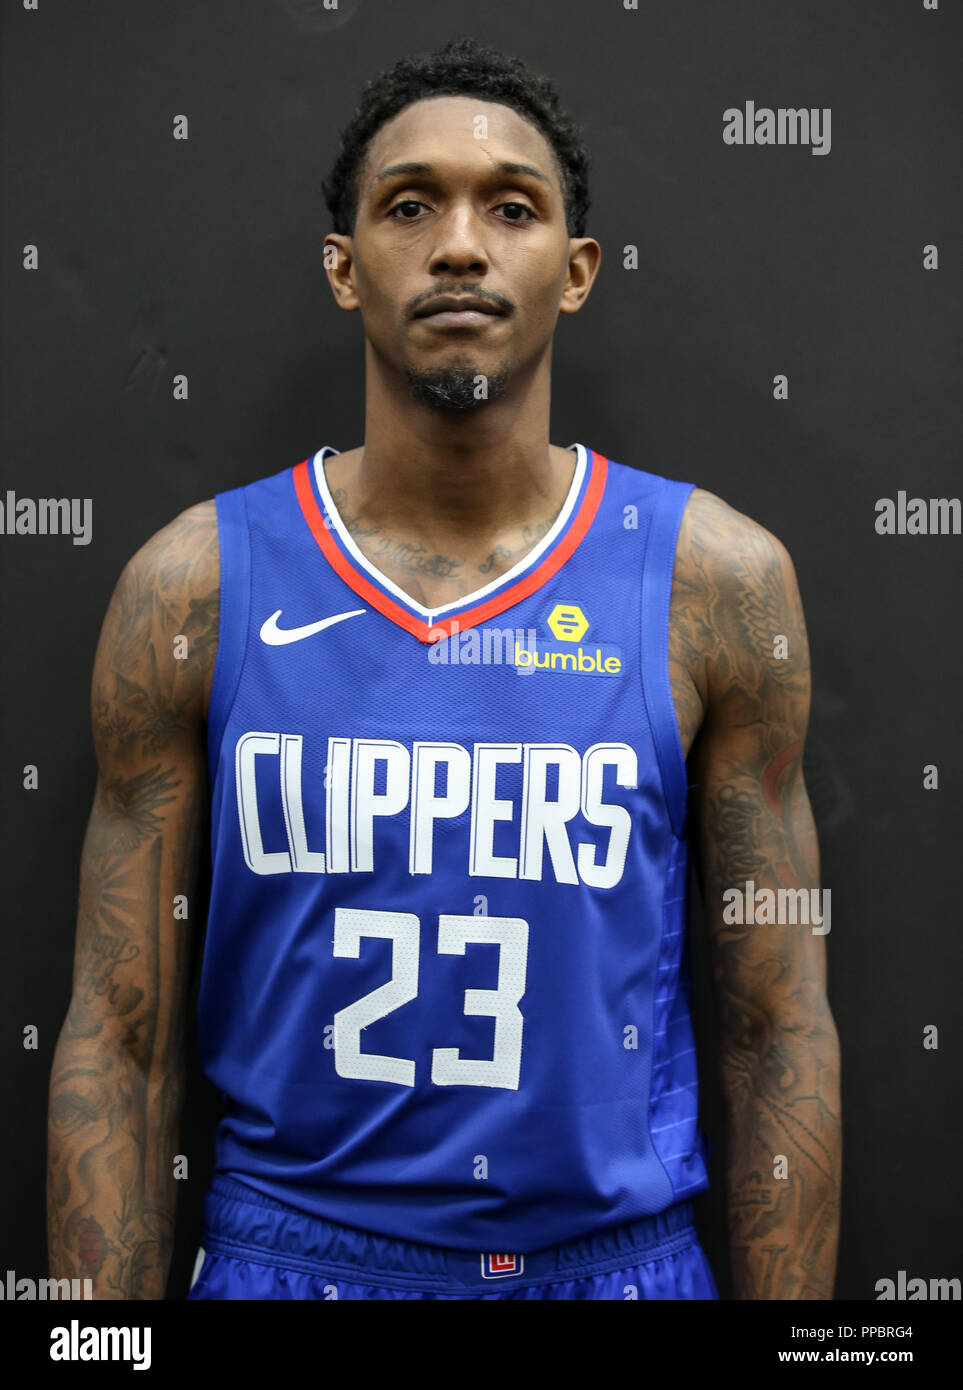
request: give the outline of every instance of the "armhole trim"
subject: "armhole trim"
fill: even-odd
[[[243,487],[216,494],[220,566],[218,642],[208,713],[207,742],[209,781],[214,788],[223,734],[236,696],[247,648],[250,608],[250,547],[245,494]]]
[[[687,790],[687,774],[672,693],[669,665],[669,616],[676,547],[683,511],[695,484],[664,479],[654,508],[645,553],[642,584],[641,645],[641,665],[643,694],[661,773],[667,808],[674,833],[680,839],[685,829]]]

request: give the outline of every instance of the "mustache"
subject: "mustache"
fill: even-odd
[[[445,288],[436,288],[429,294],[420,297],[411,303],[409,316],[414,317],[437,300],[449,297],[470,297],[481,300],[490,305],[498,314],[508,314],[514,306],[505,297],[486,290],[461,286]]]

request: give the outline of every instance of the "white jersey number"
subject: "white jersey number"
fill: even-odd
[[[495,1020],[493,1054],[490,1059],[462,1058],[458,1048],[433,1048],[431,1078],[436,1085],[474,1085],[518,1090],[524,1020],[518,1005],[526,987],[529,924],[521,918],[441,914],[439,918],[438,953],[464,955],[467,945],[480,942],[499,945],[499,962],[496,989],[465,989],[463,1014],[473,1016],[492,1016]],[[334,956],[359,959],[361,938],[378,937],[392,941],[392,975],[388,982],[336,1013],[334,1020],[334,1068],[341,1077],[384,1081],[412,1087],[415,1083],[415,1060],[365,1052],[361,1048],[361,1030],[417,997],[419,976],[420,922],[413,913],[335,908]]]

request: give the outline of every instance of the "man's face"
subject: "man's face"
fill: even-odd
[[[568,277],[570,248],[561,184],[551,147],[535,127],[507,106],[466,96],[446,96],[419,101],[392,118],[374,137],[359,178],[357,220],[352,238],[329,238],[351,246],[350,282],[338,295],[343,307],[361,307],[368,344],[387,364],[405,372],[413,391],[436,404],[464,408],[478,399],[475,378],[482,375],[489,385],[488,398],[501,393],[514,371],[538,360],[550,346]],[[478,294],[496,313],[454,318],[423,314],[442,295]],[[416,163],[421,170],[395,168]]]

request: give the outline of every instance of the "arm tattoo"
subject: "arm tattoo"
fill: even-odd
[[[214,503],[204,503],[184,514],[150,541],[125,570],[109,607],[95,663],[90,709],[100,772],[81,860],[74,979],[70,1006],[56,1049],[51,1073],[48,1124],[47,1213],[51,1275],[90,1279],[97,1299],[162,1298],[170,1255],[175,1198],[172,1166],[182,1097],[182,1042],[189,952],[188,925],[173,918],[173,896],[181,892],[194,899],[208,797],[202,738],[204,703],[216,650],[218,613],[217,534]],[[175,657],[176,637],[187,638],[186,658]]]
[[[671,615],[670,647],[674,690],[682,691],[680,731],[693,733],[691,762],[698,812],[695,824],[720,1022],[720,1065],[728,1118],[727,1190],[735,1292],[741,1298],[832,1298],[838,1225],[840,1161],[838,1038],[825,995],[825,942],[801,921],[776,924],[725,920],[723,912],[725,890],[809,890],[818,887],[818,844],[801,768],[811,690],[804,616],[790,560],[774,537],[709,494],[694,491],[681,524]]]

